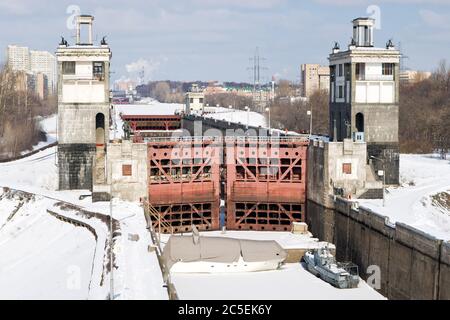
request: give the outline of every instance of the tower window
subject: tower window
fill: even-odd
[[[94,79],[101,81],[105,80],[104,79],[104,63],[102,62],[94,62],[93,65],[93,73]]]
[[[343,166],[343,173],[347,175],[351,175],[352,173],[352,164],[350,163],[344,163]]]
[[[335,81],[336,75],[336,65],[335,67],[334,65],[330,67],[330,81],[333,82]]]
[[[343,89],[345,88],[342,86],[338,86],[338,98],[342,99],[343,97],[344,99]]]
[[[345,75],[345,79],[348,81],[350,80],[351,74],[351,64],[347,63],[344,66]]]
[[[382,66],[382,74],[385,75],[393,75],[393,64],[391,63],[383,63]]]
[[[132,176],[132,165],[122,165],[122,176]]]
[[[364,80],[365,78],[365,63],[356,63],[356,79],[359,80]]]
[[[361,113],[357,113],[355,117],[356,126],[357,132],[364,132],[364,115]]]
[[[64,61],[62,64],[62,69],[63,75],[75,75],[75,69],[76,65],[75,61]]]
[[[339,64],[338,71],[338,76],[341,77],[343,76],[343,65],[341,64]]]

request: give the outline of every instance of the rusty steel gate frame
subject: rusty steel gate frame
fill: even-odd
[[[226,148],[227,166],[226,193],[227,215],[227,229],[234,230],[284,231],[290,230],[292,222],[305,222],[307,147],[309,142],[302,138],[288,138],[272,139],[247,139],[228,144]]]
[[[158,229],[160,220],[172,226],[172,230],[161,227],[163,233],[175,232],[180,233],[192,231],[192,223],[201,231],[220,229],[220,190],[221,184],[225,178],[226,224],[228,230],[289,231],[293,222],[305,222],[307,148],[309,140],[302,138],[214,137],[202,138],[157,138],[148,140],[148,201],[161,215],[159,221],[153,218],[153,228]]]
[[[170,225],[175,233],[192,231],[192,225],[196,225],[200,231],[219,230],[220,193],[220,147],[210,140],[195,141],[172,141],[168,139],[155,139],[155,142],[148,142],[148,201],[161,215],[161,220]],[[159,223],[158,219],[153,219],[153,227],[159,230]],[[162,231],[167,233],[171,230],[161,227]]]

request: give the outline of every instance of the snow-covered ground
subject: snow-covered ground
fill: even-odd
[[[53,115],[45,118],[41,117],[39,117],[39,121],[40,127],[41,130],[46,133],[46,141],[41,141],[37,144],[32,147],[31,150],[27,150],[22,152],[21,154],[26,154],[30,152],[35,150],[40,149],[48,145],[55,143],[57,140],[57,115],[55,114]]]
[[[361,282],[358,288],[354,289],[338,289],[323,281],[310,273],[299,263],[284,265],[281,270],[240,274],[175,274],[171,276],[180,299],[205,300],[378,300],[385,298],[368,286],[365,282]]]
[[[21,160],[0,164],[0,187],[7,187],[37,194],[36,200],[30,203],[30,208],[22,213],[22,208],[13,220],[7,221],[14,209],[18,205],[19,200],[0,199],[0,229],[0,253],[1,257],[12,252],[18,252],[24,260],[17,262],[12,254],[11,259],[0,259],[0,298],[13,298],[101,299],[106,298],[109,287],[109,272],[102,287],[97,287],[95,293],[86,291],[86,283],[92,278],[85,276],[90,274],[94,264],[95,269],[102,269],[103,260],[96,261],[92,253],[96,247],[96,241],[90,232],[83,228],[76,228],[69,224],[61,222],[48,213],[46,209],[52,209],[56,202],[63,201],[79,206],[85,210],[110,215],[109,203],[92,203],[91,198],[79,200],[80,195],[89,195],[90,191],[57,191],[57,168],[55,162],[56,147],[53,147]],[[118,201],[113,201],[113,218],[119,220],[121,235],[116,240],[114,248],[117,268],[114,273],[115,299],[167,299],[168,295],[162,277],[155,252],[148,252],[148,246],[152,242],[147,230],[142,208],[137,204]],[[79,272],[83,275],[80,290],[65,290],[64,284],[72,279],[70,271]],[[97,222],[89,221],[102,234],[103,239],[108,235],[103,226]],[[96,256],[102,257],[107,253],[103,244],[98,249]],[[138,235],[138,241],[129,240],[129,235]],[[14,241],[14,232],[21,236]],[[74,216],[69,212],[64,212],[65,216]],[[32,275],[43,275],[37,279]],[[62,261],[54,262],[59,256]],[[19,289],[12,290],[12,285]],[[49,266],[53,262],[55,267]]]
[[[62,222],[46,212],[47,207],[51,206],[54,201],[40,197],[35,197],[21,200],[17,197],[12,199],[2,198],[7,195],[0,188],[0,299],[86,299],[90,296],[91,276],[96,245],[96,241],[93,234],[86,229]]]
[[[392,223],[401,222],[409,225],[432,235],[443,240],[450,241],[450,160],[441,160],[437,156],[429,155],[401,155],[400,160],[400,174],[401,186],[397,188],[389,188],[386,197],[386,207],[382,207],[382,200],[358,200],[360,206],[367,207],[378,213],[388,216]]]
[[[244,110],[231,109],[220,107],[211,107],[209,108],[215,112],[211,113],[208,113],[203,116],[206,118],[210,118],[218,120],[221,120],[234,123],[240,123],[246,125],[257,127],[261,126],[262,128],[268,127],[268,122],[263,114],[258,113],[252,111],[248,112]]]

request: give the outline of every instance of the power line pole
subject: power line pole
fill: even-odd
[[[110,264],[111,268],[110,273],[110,300],[114,300],[114,272],[113,247],[113,199],[111,195],[110,202],[110,233],[109,242]]]
[[[399,42],[398,47],[400,54],[400,71],[405,71],[407,68],[405,62],[405,60],[409,60],[409,56],[403,54],[402,48],[402,44],[403,43]]]
[[[262,101],[263,100],[261,82],[261,70],[267,70],[268,68],[262,66],[260,61],[266,61],[266,59],[260,56],[259,47],[256,47],[255,53],[253,58],[250,58],[250,61],[253,62],[253,66],[249,68],[253,73],[253,95],[252,93],[253,106],[257,106],[257,111],[263,112],[265,106]]]

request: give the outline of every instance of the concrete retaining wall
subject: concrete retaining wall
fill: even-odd
[[[428,300],[443,299],[450,299],[450,243],[442,241],[402,223],[390,224],[387,218],[364,208],[355,208],[353,203],[338,197],[335,210],[330,210],[312,202],[308,202],[308,222],[311,232],[322,240],[334,242],[337,248],[336,254],[338,261],[351,261],[359,265],[361,278],[367,279],[371,274],[367,274],[368,266],[379,266],[381,274],[381,288],[379,292],[390,299],[424,299]]]

